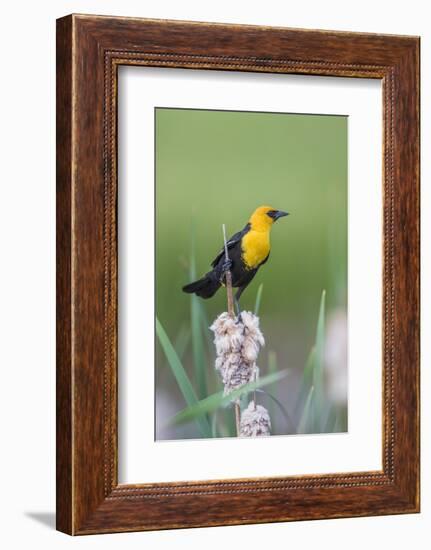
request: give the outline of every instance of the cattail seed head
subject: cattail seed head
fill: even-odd
[[[251,401],[246,409],[241,413],[240,430],[240,437],[247,437],[268,436],[270,435],[271,423],[268,411],[262,405],[256,405],[254,401]]]
[[[210,328],[214,333],[214,339],[217,355],[215,366],[216,370],[220,372],[224,387],[224,391],[226,395],[255,379],[258,374],[258,368],[256,362],[259,351],[264,344],[264,339],[259,327],[259,318],[250,312],[242,312],[238,319],[233,318],[225,312],[218,316]]]

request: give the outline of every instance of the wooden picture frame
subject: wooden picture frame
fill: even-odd
[[[419,38],[415,37],[124,18],[72,15],[57,20],[57,529],[69,534],[82,534],[406,513],[419,512]],[[383,469],[379,471],[201,482],[118,485],[117,468],[117,261],[116,207],[117,187],[117,69],[119,65],[170,67],[382,79],[383,87],[383,191],[384,195],[383,336]]]

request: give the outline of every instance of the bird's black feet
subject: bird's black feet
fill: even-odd
[[[231,269],[232,265],[232,260],[228,259],[227,260],[226,259],[222,265],[222,269],[223,273],[224,273]]]
[[[228,259],[226,260],[225,260],[221,267],[221,272],[220,279],[219,277],[220,282],[224,282],[224,280],[226,272],[230,270],[232,266],[232,260]]]

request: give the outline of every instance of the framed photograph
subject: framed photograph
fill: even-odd
[[[69,535],[419,512],[419,38],[415,37],[108,17],[72,15],[57,20],[57,528]]]

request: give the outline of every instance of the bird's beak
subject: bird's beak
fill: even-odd
[[[275,221],[282,217],[287,216],[290,214],[287,212],[282,211],[278,210],[275,215],[274,218]]]

